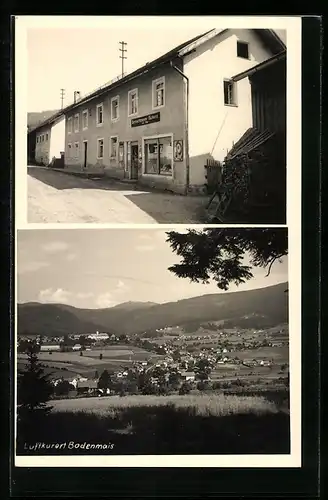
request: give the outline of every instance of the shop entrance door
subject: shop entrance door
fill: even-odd
[[[131,142],[131,179],[136,180],[138,180],[139,159],[139,151],[138,142]]]

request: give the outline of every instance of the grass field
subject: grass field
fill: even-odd
[[[124,397],[115,396],[96,398],[87,398],[54,400],[50,402],[54,412],[72,412],[81,411],[95,413],[99,415],[118,413],[123,409],[135,407],[157,407],[170,406],[178,409],[182,408],[190,410],[194,415],[220,416],[244,413],[250,413],[259,414],[268,412],[274,413],[278,410],[274,404],[262,397],[247,397],[218,394],[200,394],[198,395],[175,395],[165,396],[139,395],[135,396],[131,395]]]
[[[284,362],[288,362],[289,352],[288,347],[262,347],[258,349],[250,349],[238,351],[234,351],[232,354],[242,360],[247,359],[272,359],[275,361]]]
[[[86,442],[95,446],[96,443],[113,443],[113,451],[97,449],[93,454],[139,455],[180,454],[279,454],[290,452],[289,412],[280,411],[275,403],[259,396],[242,396],[217,394],[201,395],[171,396],[135,396],[99,398],[87,398],[72,400],[60,400],[52,401],[53,409],[49,416],[37,422],[34,416],[28,423],[18,423],[17,455],[26,455],[30,453],[40,455],[87,454],[83,449],[77,449],[26,451],[25,444],[38,442],[53,443],[73,442],[80,443]]]
[[[50,362],[56,361],[62,363],[68,363],[87,366],[94,365],[103,365],[102,360],[90,357],[86,355],[80,356],[79,352],[53,352],[52,354],[40,352],[38,355],[38,358],[41,363],[45,361]],[[22,360],[27,359],[27,354],[19,354],[17,358]]]

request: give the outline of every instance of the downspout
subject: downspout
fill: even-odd
[[[189,78],[177,67],[173,63],[171,60],[170,63],[171,67],[176,71],[184,78],[185,84],[184,102],[185,120],[184,119],[185,125],[185,151],[186,163],[185,194],[187,195],[189,191],[190,179],[190,175],[189,152]]]

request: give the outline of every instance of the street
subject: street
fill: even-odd
[[[168,223],[201,223],[207,201],[207,197],[175,195],[175,194],[136,189],[135,186],[107,179],[87,179],[51,170],[47,168],[30,166],[28,170],[28,223],[54,223],[58,222],[71,223],[122,223],[145,224]]]

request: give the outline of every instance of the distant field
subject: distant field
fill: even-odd
[[[99,349],[90,350],[87,350],[84,354],[89,357],[98,357],[99,359],[100,354],[102,354],[104,359],[105,358],[111,358],[128,357],[133,355],[134,354],[132,350],[112,349],[105,349],[107,350]]]
[[[75,369],[74,366],[70,367],[69,368],[64,370],[64,366],[63,363],[60,367],[48,366],[43,367],[44,373],[46,375],[50,375],[54,378],[62,378],[60,377],[66,378],[75,377],[80,374],[84,373],[84,371],[79,368]],[[19,371],[20,370],[24,370],[27,364],[23,363],[18,363],[17,367]],[[66,369],[66,364],[65,367]]]
[[[40,362],[46,361],[48,362],[57,361],[63,363],[73,363],[79,365],[83,365],[87,366],[94,365],[99,365],[99,366],[103,364],[102,360],[97,359],[95,358],[89,357],[85,354],[81,357],[79,353],[71,352],[53,352],[52,354],[39,352],[38,357]],[[27,354],[19,354],[17,359],[27,359]]]
[[[272,359],[276,361],[288,361],[289,353],[288,345],[285,347],[264,347],[257,349],[250,349],[238,351],[233,351],[233,356],[235,356],[242,360],[247,359]]]
[[[132,350],[136,352],[145,350],[137,346],[133,346],[124,344],[114,344],[112,345],[106,345],[100,348],[96,348],[93,350],[110,351],[118,351],[116,350],[123,351],[130,351]]]
[[[62,377],[66,378],[80,374],[87,377],[93,376],[96,369],[100,373],[104,370],[114,371],[130,365],[135,361],[145,361],[151,358],[154,362],[164,356],[155,355],[138,347],[120,346],[107,346],[107,349],[95,349],[83,352],[83,356],[78,352],[54,352],[51,354],[44,352],[38,354],[39,361],[46,366],[44,368],[46,374],[51,374],[55,377]],[[23,370],[27,358],[26,354],[18,353],[18,361]],[[104,355],[101,360],[99,358],[100,354]]]

